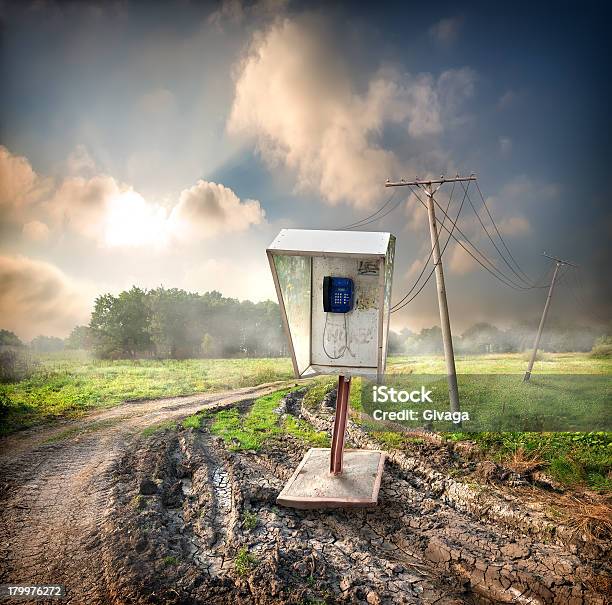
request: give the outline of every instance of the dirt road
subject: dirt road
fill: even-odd
[[[450,452],[439,446],[422,447],[413,457],[395,451],[387,464],[377,509],[357,511],[300,511],[275,507],[275,498],[308,446],[288,435],[256,452],[232,453],[205,429],[160,430],[143,436],[144,428],[169,420],[179,419],[200,410],[232,406],[248,409],[251,400],[280,387],[276,384],[216,394],[131,403],[97,413],[74,424],[16,435],[0,443],[0,582],[65,584],[69,603],[302,603],[491,603],[604,603],[609,577],[602,546],[589,550],[585,544],[550,535],[520,506],[497,495],[467,488],[440,473],[439,461]],[[302,417],[318,428],[328,430],[334,411],[327,406],[305,411],[298,396],[288,399],[282,412]],[[352,422],[348,436],[362,448],[376,444]]]

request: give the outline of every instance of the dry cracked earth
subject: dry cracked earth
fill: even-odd
[[[610,587],[609,541],[589,539],[560,524],[552,524],[539,506],[502,491],[453,479],[445,469],[447,461],[459,455],[442,444],[416,444],[412,450],[389,452],[377,508],[345,511],[303,511],[277,507],[274,500],[309,446],[291,435],[269,441],[257,452],[233,452],[203,424],[200,429],[169,428],[143,435],[145,427],[167,420],[177,420],[200,410],[237,406],[246,412],[254,398],[279,388],[279,383],[224,393],[123,404],[66,426],[27,432],[4,440],[0,445],[0,582],[64,584],[69,604],[153,603],[268,604],[522,603],[605,604]],[[331,430],[334,398],[327,397],[316,410],[303,408],[300,393],[288,395],[277,413],[298,415],[320,430]],[[381,447],[356,424],[349,422],[348,439],[358,447]]]

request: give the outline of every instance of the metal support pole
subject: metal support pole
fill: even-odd
[[[558,270],[562,263],[557,261],[544,308],[534,344],[534,349],[528,365],[528,367],[524,377],[523,382],[528,382],[530,379],[531,373],[535,362],[540,341],[544,325],[549,307]]]
[[[339,475],[342,473],[343,459],[343,453],[348,413],[348,404],[350,391],[351,379],[340,375],[338,381],[336,408],[330,458],[330,472],[334,475]]]
[[[441,257],[439,242],[438,231],[435,214],[433,192],[430,182],[425,187],[429,222],[435,272],[441,328],[443,340],[447,374],[451,412],[459,412],[460,408],[458,388],[449,315]]]

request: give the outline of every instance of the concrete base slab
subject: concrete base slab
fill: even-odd
[[[342,475],[335,476],[330,473],[330,448],[311,448],[306,454],[294,473],[277,498],[277,503],[284,506],[304,509],[376,506],[385,459],[384,452],[379,450],[344,450]]]

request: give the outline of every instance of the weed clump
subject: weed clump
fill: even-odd
[[[235,569],[237,573],[240,577],[245,577],[257,566],[258,562],[257,558],[255,556],[248,552],[248,548],[244,545],[238,552],[236,557],[234,561]]]
[[[257,515],[249,511],[244,511],[242,516],[243,526],[246,530],[250,531],[254,529],[257,525],[258,521]]]
[[[175,566],[179,564],[179,559],[175,556],[168,556],[164,557],[163,561],[166,566]]]

